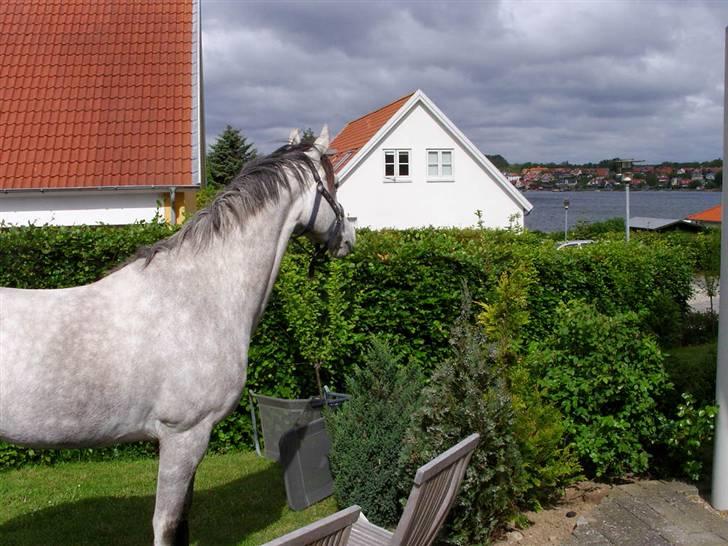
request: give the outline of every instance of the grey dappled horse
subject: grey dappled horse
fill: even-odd
[[[171,237],[141,251],[124,266],[91,285],[57,290],[28,290],[0,288],[0,439],[11,443],[45,448],[97,446],[141,440],[158,440],[160,456],[154,519],[154,546],[189,543],[187,515],[190,506],[196,469],[206,450],[212,427],[236,408],[245,383],[249,342],[268,300],[289,240],[294,235],[304,234],[339,258],[351,252],[355,239],[354,230],[336,199],[333,169],[325,153],[330,143],[326,126],[314,144],[301,144],[297,131],[292,134],[290,144],[246,166],[237,178],[206,208]]]

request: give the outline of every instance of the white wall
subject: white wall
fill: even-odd
[[[100,223],[116,225],[127,224],[142,220],[152,220],[158,212],[157,200],[161,202],[164,196],[160,193],[139,193],[127,191],[97,190],[92,192],[46,193],[20,194],[9,193],[5,194],[0,193],[0,222],[15,225],[25,225],[32,223],[39,225],[47,224],[56,225],[76,225],[83,224],[92,225]],[[159,209],[159,214],[163,216],[163,209]]]
[[[375,228],[443,227],[469,227],[477,224],[476,210],[482,210],[486,227],[508,227],[512,215],[519,214],[519,224],[523,225],[523,210],[430,113],[420,102],[397,124],[383,140],[343,181],[338,196],[348,216],[357,218],[357,225]],[[427,171],[427,148],[453,149],[453,182],[428,182]],[[384,149],[400,149],[410,149],[410,182],[386,182],[384,175]]]

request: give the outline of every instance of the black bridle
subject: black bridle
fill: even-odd
[[[333,180],[333,173],[327,172],[327,183],[331,188],[326,187],[320,177],[316,169],[312,170],[316,186],[316,195],[311,215],[305,227],[301,231],[293,234],[298,237],[312,231],[314,225],[319,211],[322,197],[327,202],[334,213],[335,220],[329,231],[326,244],[317,243],[312,254],[308,273],[310,278],[313,275],[316,263],[321,261],[325,255],[327,250],[332,252],[339,248],[343,239],[344,225],[345,215],[343,207],[336,200],[334,196],[337,186]]]

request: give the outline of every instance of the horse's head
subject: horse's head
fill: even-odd
[[[353,249],[355,242],[355,231],[353,223],[347,219],[342,206],[337,200],[337,184],[332,164],[326,153],[329,146],[329,139],[328,128],[324,126],[321,133],[306,154],[313,161],[318,174],[315,181],[303,195],[303,212],[298,220],[297,233],[305,235],[313,242],[324,246],[333,256],[342,257],[348,254]],[[294,130],[289,139],[290,145],[298,145],[301,141],[301,136],[298,130]]]

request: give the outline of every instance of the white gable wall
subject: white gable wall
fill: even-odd
[[[141,220],[150,221],[157,215],[163,216],[164,212],[158,204],[165,197],[160,193],[133,193],[126,191],[119,192],[99,190],[91,193],[79,191],[20,194],[16,193],[0,194],[0,223],[4,221],[6,225],[27,225],[31,223],[37,225],[94,225],[100,223],[115,225],[130,224]]]
[[[443,227],[470,227],[477,224],[476,210],[482,210],[485,227],[509,227],[512,215],[518,215],[518,223],[523,225],[523,212],[521,207],[431,113],[419,102],[389,132],[385,137],[342,181],[338,196],[348,216],[357,218],[357,226],[376,228]],[[384,175],[384,149],[410,149],[410,176],[408,181],[388,181]],[[452,150],[452,182],[431,181],[427,175],[427,149]]]

